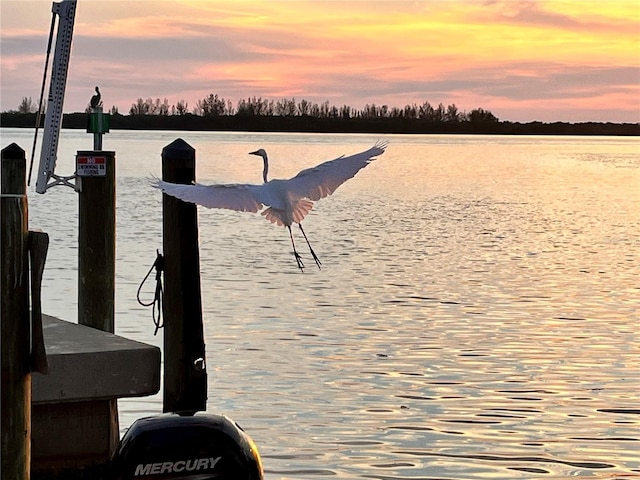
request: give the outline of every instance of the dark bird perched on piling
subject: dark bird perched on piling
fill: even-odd
[[[91,97],[90,104],[91,108],[96,108],[100,105],[101,99],[101,94],[97,85],[95,89],[96,94]]]
[[[387,146],[387,142],[378,142],[371,148],[363,152],[349,156],[342,156],[313,167],[303,170],[294,177],[287,180],[279,179],[268,180],[267,175],[269,166],[266,152],[263,148],[249,153],[262,157],[264,166],[263,173],[263,185],[245,184],[222,184],[206,185],[196,184],[190,185],[171,183],[156,179],[153,185],[167,194],[187,202],[191,202],[210,208],[220,208],[257,213],[264,206],[268,207],[260,213],[271,222],[288,228],[297,265],[302,272],[304,265],[296,249],[291,230],[291,225],[297,223],[309,248],[311,254],[319,269],[322,265],[311,246],[302,227],[301,222],[311,209],[314,202],[332,194],[343,183],[354,176],[378,156],[383,154]]]

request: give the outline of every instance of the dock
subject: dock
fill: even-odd
[[[86,326],[72,323],[43,314],[43,330],[49,370],[46,375],[32,373],[32,468],[33,472],[65,469],[104,463],[109,461],[119,441],[116,402],[118,398],[146,396],[158,393],[160,385],[160,352],[159,348]]]

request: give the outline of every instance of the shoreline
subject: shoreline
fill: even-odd
[[[454,122],[437,122],[420,119],[386,118],[325,118],[306,116],[259,116],[239,115],[221,116],[173,115],[128,115],[112,114],[110,118],[110,129],[115,130],[162,130],[185,131],[227,131],[309,133],[353,133],[376,134],[453,134],[506,135],[567,135],[590,136],[640,136],[640,123],[583,122],[579,123],[556,122],[546,123],[537,121],[525,123],[504,121]],[[34,128],[36,121],[36,113],[28,114],[9,112],[1,112],[0,117],[0,128]],[[62,128],[69,129],[87,129],[87,113],[71,113],[63,115]]]

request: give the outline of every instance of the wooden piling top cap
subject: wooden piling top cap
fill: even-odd
[[[15,143],[11,143],[11,144],[4,148],[1,153],[3,159],[20,159],[24,158],[24,154],[25,152],[20,146]]]
[[[195,149],[185,141],[181,138],[178,138],[171,143],[163,148],[162,153],[163,158],[167,158],[178,159],[182,160],[194,158],[195,154]]]

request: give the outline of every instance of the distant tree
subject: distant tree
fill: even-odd
[[[160,106],[160,99],[158,98],[154,101],[153,99],[149,98],[144,102],[148,105],[148,114],[155,115],[159,114]]]
[[[274,102],[263,98],[254,96],[247,99],[241,99],[238,103],[236,111],[237,115],[261,116],[268,115],[273,115],[275,110]]]
[[[436,122],[444,122],[445,118],[445,108],[443,104],[439,103],[438,107],[433,110],[433,115],[432,120]]]
[[[198,101],[194,110],[198,114],[204,116],[220,116],[224,115],[226,111],[226,107],[227,103],[224,98],[220,98],[217,94],[210,94],[209,96],[203,99]]]
[[[362,118],[367,119],[379,118],[381,109],[374,104],[368,105],[370,104],[366,104],[362,111],[358,112],[361,113],[358,115]]]
[[[329,118],[331,109],[328,101],[325,101],[320,105],[318,111],[319,109],[318,116],[321,118]]]
[[[159,99],[156,100],[157,106],[158,104],[157,114],[165,116],[169,115],[170,108],[169,105],[168,100],[169,99],[165,98],[164,99],[161,103]]]
[[[445,114],[445,120],[448,122],[457,122],[460,120],[459,116],[459,112],[457,106],[454,104],[452,104],[447,107],[447,110]]]
[[[34,113],[37,111],[37,107],[34,102],[33,102],[31,97],[23,97],[21,102],[19,106],[18,107],[18,113]]]
[[[468,118],[471,123],[480,124],[492,123],[496,123],[500,120],[496,117],[489,111],[481,108],[477,108],[468,113]]]
[[[298,115],[302,116],[306,116],[310,114],[311,106],[311,105],[308,101],[303,99],[298,103],[297,107],[297,111]]]
[[[413,119],[418,118],[419,112],[422,113],[422,107],[418,107],[415,103],[411,105],[407,105],[404,107],[403,114],[404,118],[411,119]],[[428,102],[425,103],[428,105]]]
[[[236,109],[236,114],[239,115],[253,115],[254,113],[251,109],[249,103],[244,99],[242,99],[238,101]]]
[[[181,99],[177,103],[174,107],[175,107],[173,110],[173,114],[181,115],[185,115],[188,111],[188,103]]]
[[[362,118],[369,118],[374,116],[375,115],[371,112],[374,112],[375,108],[375,104],[372,108],[369,104],[366,104],[362,110],[357,111],[357,117]]]
[[[419,108],[418,106],[417,118],[419,118],[427,120],[433,120],[434,116],[434,109],[427,100]]]
[[[274,114],[280,116],[294,116],[296,112],[296,102],[295,98],[288,99],[284,98],[285,99],[278,100],[275,105],[274,110]]]
[[[143,100],[141,97],[131,106],[129,113],[132,115],[145,115],[149,114],[150,107],[148,101]]]
[[[153,99],[149,97],[145,100],[138,98],[137,100],[131,107],[128,114],[135,115],[168,115],[170,111],[169,103],[167,99],[161,100],[159,98]]]
[[[118,115],[119,113],[118,107],[114,105],[113,105],[110,110],[110,114],[113,115]]]

